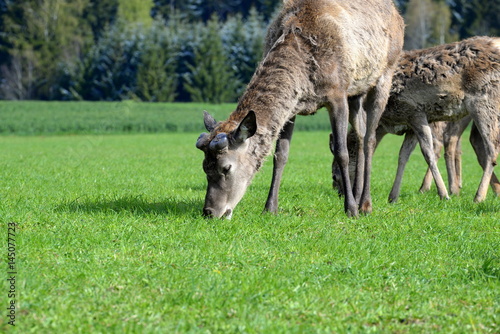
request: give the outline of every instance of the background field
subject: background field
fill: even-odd
[[[8,222],[18,222],[17,249],[19,305],[16,330],[25,333],[232,333],[329,333],[333,332],[452,333],[498,333],[500,329],[500,200],[490,193],[483,204],[471,202],[482,174],[468,142],[464,141],[464,186],[461,196],[440,202],[434,189],[425,195],[417,192],[426,167],[418,151],[409,162],[399,202],[391,205],[386,201],[396,169],[397,155],[401,138],[388,135],[375,154],[373,177],[374,213],[356,220],[346,218],[341,202],[331,189],[328,131],[297,132],[292,143],[291,158],[284,175],[279,215],[262,214],[271,175],[272,163],[269,159],[236,209],[232,220],[207,220],[201,217],[206,181],[201,167],[202,153],[193,147],[199,132],[181,132],[184,125],[201,123],[201,110],[212,106],[184,105],[186,113],[164,112],[165,105],[130,104],[139,122],[146,113],[157,113],[154,119],[168,119],[178,126],[176,132],[116,134],[62,134],[59,130],[39,136],[27,136],[27,127],[17,135],[0,136],[0,215],[5,236]],[[0,104],[1,123],[15,121],[5,109],[10,108],[26,115],[25,123],[34,118],[49,125],[56,110],[73,110],[75,121],[79,112],[104,110],[113,105],[120,111],[128,104],[52,104],[32,102],[35,112],[16,104]],[[314,117],[298,119],[298,125],[306,121],[321,123],[322,113]],[[226,105],[214,111],[219,119],[234,106]],[[3,305],[7,305],[7,280],[2,280]],[[0,330],[10,330],[6,316],[1,316]]]
[[[161,103],[136,103],[132,101],[118,102],[66,102],[14,101],[0,101],[0,135],[50,135],[73,134],[102,134],[135,133],[182,132],[200,132],[205,130],[203,124],[203,110],[207,110],[219,120],[225,119],[228,114],[236,108],[236,104]],[[330,126],[326,112],[320,112],[314,117],[302,117],[300,123],[297,124],[297,130],[329,130]]]

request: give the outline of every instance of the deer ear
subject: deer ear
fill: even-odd
[[[216,126],[217,122],[212,115],[211,115],[206,111],[204,111],[204,124],[206,128],[209,132],[212,132]]]
[[[235,129],[234,136],[235,140],[239,142],[242,142],[251,137],[256,133],[257,129],[257,125],[255,112],[251,109],[241,122],[236,130]]]

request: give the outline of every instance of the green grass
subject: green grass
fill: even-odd
[[[464,144],[464,186],[461,196],[440,202],[434,188],[424,195],[417,191],[426,168],[419,152],[415,152],[409,163],[398,204],[387,204],[387,198],[395,172],[400,138],[388,135],[375,154],[373,177],[374,213],[369,216],[351,220],[344,215],[342,203],[331,189],[328,132],[297,132],[294,137],[291,155],[283,180],[279,215],[262,214],[271,175],[272,163],[269,159],[236,209],[232,220],[207,220],[201,217],[206,181],[201,167],[202,155],[194,146],[198,133],[30,137],[0,136],[0,216],[6,236],[8,222],[18,222],[17,245],[17,290],[19,294],[16,326],[19,333],[386,333],[498,333],[500,328],[500,200],[490,193],[486,201],[480,205],[472,202],[481,173],[470,146]],[[2,279],[3,310],[5,315],[7,281]],[[0,318],[0,330],[10,330],[6,316]]]
[[[204,130],[202,110],[207,110],[219,120],[224,119],[236,108],[236,104],[225,104],[217,105],[190,103],[140,103],[131,101],[117,102],[51,102],[29,101],[0,101],[0,135],[42,135],[81,134],[157,133],[168,132],[200,132]],[[323,112],[314,117],[305,117],[297,126],[297,130],[329,130],[329,123],[327,113]]]

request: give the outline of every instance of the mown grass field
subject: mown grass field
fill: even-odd
[[[218,119],[225,119],[229,113],[236,108],[236,104],[223,104],[219,105],[190,103],[137,103],[132,101],[116,102],[70,102],[10,101],[0,101],[0,135],[41,135],[88,134],[99,135],[103,134],[185,132],[200,132],[205,130],[202,121],[202,111],[206,109]],[[325,111],[314,117],[305,117],[297,126],[297,130],[329,130],[330,126]]]
[[[0,331],[15,331],[22,333],[380,333],[500,333],[500,200],[489,193],[487,200],[479,205],[471,202],[482,174],[467,140],[463,145],[464,186],[461,196],[440,202],[434,188],[424,195],[417,192],[426,167],[418,151],[414,153],[407,169],[399,203],[387,204],[387,198],[395,172],[400,138],[387,135],[375,155],[373,178],[374,213],[353,220],[344,216],[342,203],[331,188],[328,131],[297,132],[292,143],[290,160],[284,175],[278,215],[262,214],[271,176],[272,160],[268,160],[236,209],[232,220],[208,220],[201,217],[206,182],[201,166],[203,154],[194,147],[199,132],[93,135],[78,134],[50,136],[0,135],[0,215],[5,237],[9,222],[18,223],[16,259],[18,270],[16,283],[17,301],[16,328],[11,328],[6,317],[8,281],[2,278],[2,315],[0,319]],[[7,278],[6,261],[2,276]]]

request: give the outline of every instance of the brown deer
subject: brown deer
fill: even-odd
[[[459,42],[422,50],[409,51],[402,55],[395,73],[390,98],[379,125],[376,136],[378,142],[387,133],[406,134],[400,153],[397,176],[388,200],[395,201],[398,197],[404,167],[418,140],[437,187],[440,198],[449,198],[436,164],[436,156],[432,149],[433,137],[429,122],[461,120],[469,114],[474,122],[471,132],[471,140],[479,162],[483,169],[483,176],[475,197],[476,203],[484,200],[489,182],[496,194],[500,195],[500,183],[493,172],[500,144],[500,38],[476,37]],[[458,193],[459,174],[451,156],[456,151],[458,139],[470,120],[459,122],[449,122],[442,130],[445,141],[449,141],[450,149],[446,152],[451,155],[447,162],[451,193]],[[356,147],[356,137],[351,134],[348,146]],[[334,184],[339,178],[338,173],[334,173]],[[351,166],[351,178],[355,168]],[[425,180],[422,190],[427,188]]]
[[[366,165],[363,175],[364,185],[360,207],[363,212],[371,212],[370,181],[371,160],[375,143],[375,133],[377,125],[388,98],[393,72],[402,47],[404,31],[403,21],[391,0],[290,0],[285,2],[281,11],[271,25],[268,31],[264,56],[235,110],[226,121],[217,123],[213,117],[205,113],[204,122],[208,132],[200,135],[196,146],[205,153],[203,167],[207,177],[208,185],[203,212],[205,216],[230,218],[235,207],[243,196],[253,177],[271,150],[273,141],[282,133],[280,149],[287,151],[293,128],[293,119],[297,114],[306,115],[314,113],[323,106],[328,109],[336,144],[336,155],[347,191],[343,205],[347,215],[358,216],[358,205],[352,192],[348,172],[348,157],[346,140],[349,121],[361,133],[357,126],[358,110],[349,110],[348,99],[355,100],[360,96],[367,94],[366,102],[367,126],[366,136],[360,136],[364,141],[364,156],[357,159]]]

